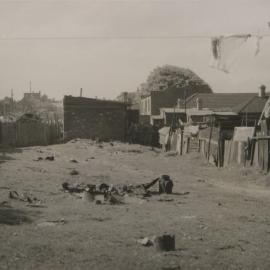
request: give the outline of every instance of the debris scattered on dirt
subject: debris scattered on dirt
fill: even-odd
[[[50,161],[54,161],[55,159],[56,158],[52,155],[53,156],[48,156],[44,159]]]
[[[0,189],[6,190],[10,190],[10,187],[6,186],[1,186]]]
[[[178,155],[178,152],[174,151],[170,151],[165,153],[165,157],[174,157]]]
[[[111,204],[124,204],[124,201],[123,196],[122,196],[118,194],[106,194],[105,197],[105,201],[107,201]]]
[[[173,193],[176,195],[183,196],[191,194],[189,193],[191,192],[187,191],[185,192]]]
[[[32,160],[35,161],[40,161],[44,159],[41,157],[37,157],[39,158]]]
[[[35,204],[29,204],[25,205],[28,207],[39,208],[46,208],[47,206],[43,204],[39,203]]]
[[[145,198],[150,196],[156,193],[151,193],[150,188],[159,183],[159,194],[165,193],[170,195],[172,192],[173,183],[168,175],[163,175],[160,177],[155,179],[150,182],[145,184],[133,185],[118,185],[114,186],[114,185],[109,186],[108,184],[104,183],[99,185],[87,184],[78,184],[72,185],[66,182],[62,183],[63,190],[70,193],[83,193],[82,197],[84,201],[94,202],[97,195],[104,195],[104,200],[103,202],[113,204],[121,204],[131,202],[128,198],[130,196],[135,196],[141,198]]]
[[[163,202],[170,202],[175,200],[172,198],[161,198],[159,199],[158,200],[158,201]]]
[[[236,247],[235,245],[225,245],[217,248],[215,249],[219,250],[225,250],[237,248]]]
[[[147,237],[145,237],[145,238],[137,240],[137,244],[138,243],[142,245],[147,247],[151,246],[155,245],[154,244],[153,240]]]
[[[91,157],[86,159],[84,160],[87,161],[95,159],[95,157]]]
[[[95,201],[95,197],[94,193],[90,192],[89,190],[85,190],[83,193],[82,200],[83,198],[83,201],[87,202],[91,202]]]
[[[163,193],[171,194],[172,192],[173,184],[172,180],[171,180],[169,175],[162,175],[160,179],[159,177],[159,192],[160,194]]]
[[[9,194],[9,198],[12,199],[28,203],[27,206],[32,207],[38,207],[42,208],[46,207],[42,201],[33,196],[26,193],[19,193],[16,191],[10,191]]]
[[[91,185],[87,184],[89,185],[81,184],[74,184],[72,185],[66,182],[64,182],[63,184],[62,182],[62,187],[65,192],[74,193],[81,193],[85,191],[87,189],[92,189],[96,186],[95,185]]]
[[[79,175],[79,172],[76,170],[74,169],[70,171],[70,175]]]
[[[205,183],[206,181],[203,179],[197,179],[197,182]]]
[[[0,206],[5,207],[11,207],[11,206],[8,201],[2,201],[0,204]]]
[[[77,163],[79,162],[75,159],[71,159],[70,162],[73,163]]]
[[[137,244],[138,243],[146,247],[152,246],[154,245],[157,251],[171,251],[175,250],[175,236],[170,234],[164,233],[166,234],[164,234],[160,236],[154,236],[150,238],[151,237],[145,237],[141,239],[137,240]]]
[[[107,221],[112,219],[110,218],[106,218],[96,217],[98,218],[95,217],[90,219],[94,221],[102,222]]]
[[[126,150],[120,150],[120,152],[127,153],[134,153],[141,154],[144,152],[142,150],[138,149],[128,149]]]
[[[159,236],[155,238],[154,243],[155,246],[157,251],[171,251],[175,250],[175,235],[168,234],[164,234],[164,235]]]
[[[9,198],[12,199],[18,200],[26,202],[31,203],[35,200],[37,199],[35,198],[31,198],[31,197],[26,195],[25,193],[21,194],[20,194],[16,191],[10,191],[9,194]]]
[[[46,221],[36,224],[41,227],[54,226],[63,225],[67,223],[68,222],[64,219],[60,219],[58,220]]]
[[[216,249],[221,251],[226,250],[228,250],[238,248],[242,251],[246,251],[245,250],[240,244],[233,245],[227,244],[229,245],[220,246],[222,247],[217,247]]]

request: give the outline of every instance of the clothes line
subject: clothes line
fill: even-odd
[[[136,39],[140,40],[149,39],[149,40],[154,39],[206,39],[211,39],[216,36],[222,37],[223,36],[231,36],[227,34],[221,35],[220,34],[216,35],[215,34],[213,35],[182,35],[160,36],[108,36],[55,36],[4,36],[0,36],[0,40],[54,40],[83,40],[114,39],[121,39],[132,40],[132,39],[136,40]],[[258,34],[236,34],[239,35],[247,35],[251,37],[258,37]],[[270,37],[270,34],[264,33],[266,34],[259,34],[260,37]]]
[[[211,49],[211,56],[212,56],[210,64],[211,67],[217,69],[226,73],[229,73],[229,69],[237,57],[237,54],[241,47],[248,39],[252,38],[256,38],[256,47],[254,52],[254,56],[256,56],[260,53],[262,39],[270,37],[270,34],[264,33],[252,34],[247,34],[220,35],[182,35],[160,36],[54,36],[17,36],[12,37],[6,36],[0,36],[0,41],[16,41],[39,40],[166,40],[189,39],[208,39],[212,42],[210,43]]]

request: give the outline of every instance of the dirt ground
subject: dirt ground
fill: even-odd
[[[167,270],[192,269],[270,269],[270,217],[269,213],[270,199],[270,188],[268,184],[268,176],[250,168],[219,169],[205,163],[204,159],[196,152],[182,157],[141,146],[116,143],[105,143],[99,144],[86,140],[76,140],[65,144],[46,147],[33,147],[15,150],[5,154],[0,152],[0,269],[33,269],[37,270],[58,269],[116,269],[156,269]],[[169,174],[174,182],[173,195],[154,195],[146,199],[135,199],[121,205],[97,204],[84,201],[78,197],[62,191],[61,183],[132,184],[148,182],[163,174]],[[136,241],[141,238],[161,235],[166,232],[175,235],[177,249],[169,252],[157,252],[154,246],[144,247]],[[29,207],[27,202],[9,199],[9,191],[23,192],[42,201],[42,207]],[[55,161],[42,160],[33,161],[39,157],[44,157],[55,154]],[[79,175],[69,175],[74,168],[78,171]],[[76,159],[77,163],[70,161]]]

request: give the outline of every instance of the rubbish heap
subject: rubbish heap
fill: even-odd
[[[121,204],[125,202],[125,197],[130,196],[135,196],[139,198],[144,198],[149,197],[154,194],[160,194],[164,193],[168,194],[172,194],[173,182],[169,175],[163,175],[155,179],[148,183],[135,185],[110,185],[103,183],[99,185],[87,184],[80,184],[72,185],[66,182],[62,184],[63,191],[71,193],[82,193],[82,198],[86,201],[96,201],[96,204],[101,204],[101,200],[96,200],[96,197],[102,196],[105,203],[107,202],[111,204]],[[158,191],[156,192],[151,191],[150,188],[158,184]]]

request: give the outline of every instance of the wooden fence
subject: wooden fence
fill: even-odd
[[[14,122],[0,122],[0,146],[23,147],[39,145],[46,145],[58,143],[62,142],[62,130],[63,130],[61,122],[52,122],[30,121],[18,121]]]
[[[198,136],[199,142],[199,150],[203,155],[209,162],[214,164],[219,167],[223,166],[224,162],[224,140],[223,138],[221,129],[213,126],[206,128],[202,130],[201,129]]]

